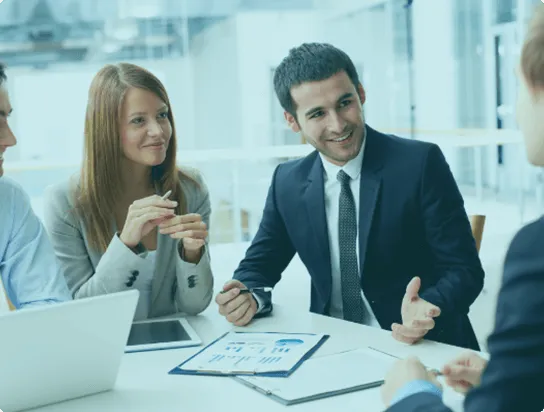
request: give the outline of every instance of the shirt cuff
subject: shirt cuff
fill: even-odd
[[[257,310],[255,314],[259,314],[263,309],[264,305],[264,303],[261,297],[260,297],[256,294],[252,293],[252,295],[255,300],[257,304]]]
[[[430,382],[425,380],[416,380],[407,383],[397,391],[394,395],[390,404],[391,406],[412,395],[419,393],[430,393],[442,398],[442,390],[438,387]]]
[[[208,252],[207,246],[206,244],[202,246],[200,259],[197,263],[187,262],[180,254],[178,250],[178,254],[179,260],[185,268],[194,268],[199,267],[199,266],[203,260],[205,260],[206,256]],[[178,248],[183,248],[181,241],[182,243],[181,239],[179,245],[178,243]]]

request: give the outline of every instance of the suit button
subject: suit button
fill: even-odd
[[[128,287],[132,287],[134,282],[132,279],[130,281],[126,283],[127,288]]]
[[[137,277],[139,275],[139,271],[135,270],[130,273],[135,277]]]

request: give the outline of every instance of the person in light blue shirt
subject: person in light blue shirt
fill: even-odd
[[[0,276],[7,296],[16,309],[27,307],[33,305],[52,303],[70,300],[71,296],[64,279],[60,272],[52,246],[41,222],[32,210],[29,197],[17,183],[3,176],[4,155],[7,149],[15,145],[17,141],[8,124],[8,118],[12,110],[8,94],[5,86],[6,78],[4,66],[0,63]]]

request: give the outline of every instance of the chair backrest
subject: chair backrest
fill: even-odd
[[[3,285],[1,279],[0,280],[0,312],[5,311],[6,309],[6,305],[7,303],[7,308],[11,311],[15,310],[14,306],[11,302]]]
[[[478,252],[480,251],[481,244],[482,240],[486,217],[485,215],[470,215],[470,222],[472,231],[476,244]]]

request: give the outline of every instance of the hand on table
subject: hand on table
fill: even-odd
[[[236,280],[232,280],[223,285],[223,293],[218,293],[215,300],[219,307],[219,313],[224,316],[228,321],[236,326],[245,326],[252,320],[256,313],[257,309],[257,303],[251,293],[246,293],[240,294],[240,289],[247,289],[244,284]]]
[[[438,381],[435,373],[428,371],[422,363],[416,358],[412,357],[412,358],[403,359],[396,362],[386,375],[384,383],[381,388],[382,399],[385,405],[389,407],[397,391],[411,381],[420,380],[425,380],[435,385],[442,390],[441,384]]]

